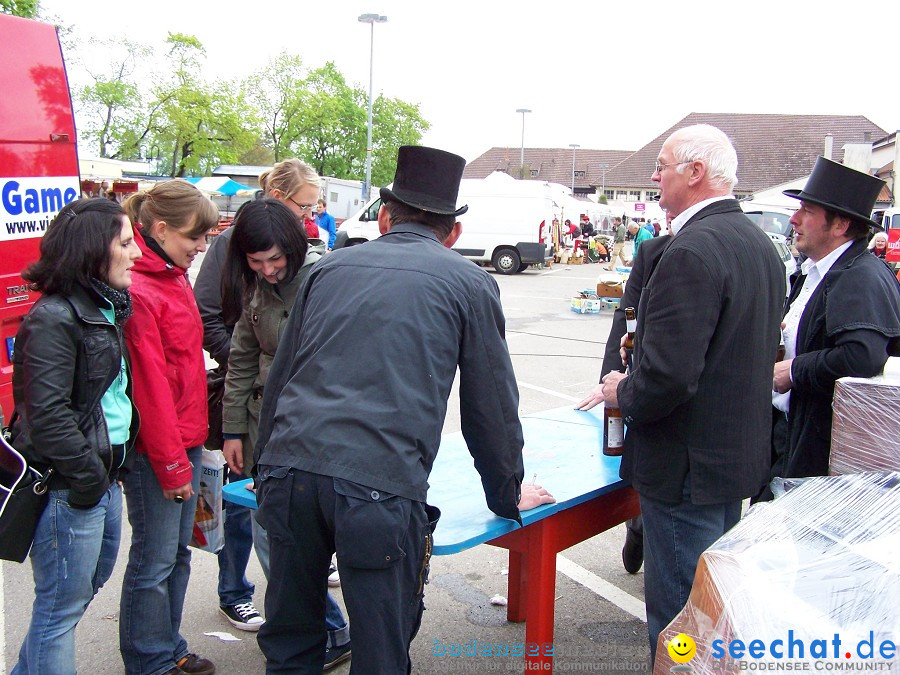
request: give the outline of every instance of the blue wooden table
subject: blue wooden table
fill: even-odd
[[[560,408],[522,417],[525,445],[524,458],[525,480],[530,481],[536,472],[536,482],[553,493],[558,502],[524,512],[522,529],[515,522],[497,517],[488,510],[478,474],[461,433],[444,435],[430,479],[428,502],[441,509],[442,515],[434,536],[434,555],[456,554],[483,542],[509,550],[508,621],[526,622],[526,642],[539,647],[526,652],[526,670],[551,671],[552,653],[542,646],[553,644],[554,601],[557,553],[625,521],[639,513],[637,494],[618,478],[619,459],[602,455],[603,437],[602,408],[587,412]],[[248,480],[225,485],[225,499],[255,508],[255,494],[245,488]]]

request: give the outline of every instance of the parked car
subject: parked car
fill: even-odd
[[[786,282],[786,289],[785,298],[789,294],[791,282],[790,277],[797,271],[797,264],[789,246],[788,240],[780,234],[769,232],[768,236],[773,243],[780,258],[785,266]]]

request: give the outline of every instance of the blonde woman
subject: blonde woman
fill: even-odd
[[[193,525],[202,445],[207,435],[206,373],[202,347],[203,331],[194,296],[186,274],[196,256],[206,249],[206,233],[218,223],[218,210],[189,182],[175,180],[156,184],[150,191],[135,193],[124,205],[135,226],[135,237],[143,255],[134,268],[132,288],[134,315],[126,326],[125,337],[133,361],[134,400],[142,420],[133,467],[124,480],[128,518],[132,528],[132,542],[122,588],[120,615],[120,648],[127,673],[146,675],[178,674],[211,675],[216,671],[213,663],[190,652],[179,630],[190,569],[189,543]]]
[[[308,165],[295,158],[277,163],[271,170],[260,175],[259,182],[266,195],[277,199],[286,205],[298,218],[303,225],[309,239],[319,239],[319,230],[312,216],[320,195],[320,180],[315,171]]]

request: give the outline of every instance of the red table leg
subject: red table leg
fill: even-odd
[[[527,554],[510,549],[509,554],[507,621],[515,623],[523,622],[527,620],[526,607],[522,600],[527,598],[528,591],[527,580]]]

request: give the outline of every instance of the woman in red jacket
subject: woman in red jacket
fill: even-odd
[[[120,620],[120,648],[127,673],[146,675],[186,673],[212,675],[215,665],[191,652],[179,631],[184,599],[190,573],[190,543],[198,490],[202,445],[208,434],[205,361],[202,349],[203,330],[192,289],[185,274],[196,256],[206,248],[206,234],[218,221],[218,209],[190,183],[173,179],[131,196],[124,205],[135,226],[135,237],[144,256],[134,267],[131,291],[135,312],[124,333],[133,361],[134,401],[143,422],[137,438],[135,464],[124,481],[128,517],[132,528],[132,542],[121,595]]]

